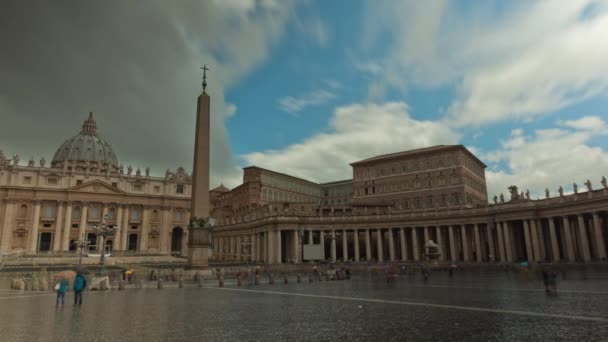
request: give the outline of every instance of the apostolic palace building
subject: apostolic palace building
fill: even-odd
[[[243,184],[231,190],[221,186],[209,191],[211,215],[216,221],[212,237],[213,261],[251,261],[263,263],[301,263],[308,245],[321,252],[315,259],[339,261],[414,262],[426,260],[427,245],[437,244],[443,261],[488,263],[497,262],[605,262],[608,236],[608,191],[605,179],[595,180],[601,187],[594,190],[588,180],[581,192],[574,185],[574,194],[565,195],[561,189],[553,196],[546,190],[546,198],[535,199],[511,186],[508,199],[494,197],[490,203],[487,194],[484,163],[462,145],[442,145],[377,156],[351,163],[353,178],[322,184],[254,166],[244,168]],[[113,255],[186,255],[192,178],[184,169],[167,170],[164,177],[151,177],[149,169],[141,170],[123,166],[110,146],[98,133],[95,118],[90,114],[79,133],[60,144],[50,163],[45,160],[22,162],[17,155],[9,158],[0,151],[0,253],[14,255],[46,254],[50,257],[75,253],[75,240],[87,239],[92,250],[101,250],[101,240],[94,234],[93,226],[101,224],[105,215],[107,224],[117,224],[117,233],[106,241],[105,249]]]

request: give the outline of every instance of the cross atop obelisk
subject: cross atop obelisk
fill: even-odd
[[[203,70],[203,80],[202,82],[203,92],[205,92],[207,84],[206,81],[206,71],[210,70],[208,69],[205,64],[204,66],[200,68]]]

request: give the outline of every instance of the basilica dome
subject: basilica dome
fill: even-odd
[[[57,150],[54,155],[51,166],[57,168],[65,168],[69,170],[85,170],[105,172],[118,172],[119,168],[117,158],[111,146],[101,137],[96,133],[96,123],[91,112],[88,119],[84,121],[81,132],[64,142]]]

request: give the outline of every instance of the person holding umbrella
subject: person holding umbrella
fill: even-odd
[[[58,273],[56,277],[58,281],[55,286],[55,289],[57,293],[56,302],[56,306],[58,306],[60,301],[63,307],[65,300],[65,295],[68,289],[70,280],[75,278],[76,274],[74,271],[69,270],[65,270]]]
[[[86,287],[87,282],[85,278],[80,269],[76,275],[74,282],[73,289],[75,293],[74,301],[74,305],[82,305],[82,292]]]

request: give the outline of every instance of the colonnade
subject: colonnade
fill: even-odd
[[[605,211],[560,216],[521,218],[514,219],[497,217],[493,220],[454,224],[415,224],[398,227],[348,228],[329,227],[309,228],[259,228],[245,232],[234,231],[219,232],[214,238],[214,258],[219,261],[247,261],[269,263],[300,263],[304,257],[302,250],[304,245],[319,245],[322,254],[319,259],[335,261],[405,262],[416,262],[428,260],[426,245],[431,239],[439,248],[438,260],[449,262],[557,262],[561,261],[572,262],[606,261],[607,228]]]

